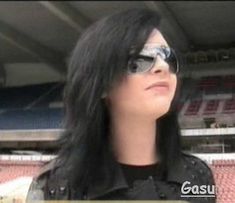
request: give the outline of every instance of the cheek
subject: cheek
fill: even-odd
[[[168,109],[173,98],[174,97],[177,83],[176,75],[171,75],[169,80],[170,84],[170,90],[169,94],[163,96],[161,95],[155,94],[151,91],[147,92],[145,91],[146,85],[146,78],[143,78],[143,76],[133,76],[128,78],[117,85],[111,90],[108,96],[111,106],[111,108],[115,111],[137,114],[139,113],[143,114],[147,113],[148,114],[152,113],[155,114],[163,113]]]
[[[172,91],[171,89],[172,95],[172,100],[176,92],[177,83],[177,79],[176,75],[172,75],[171,81],[172,85]]]
[[[137,76],[132,76],[134,77],[128,77],[128,78],[117,85],[110,91],[109,96],[109,101],[110,99],[112,105],[118,107],[127,109],[125,108],[134,108],[138,106],[141,106],[141,102],[143,102],[143,86],[142,82],[143,80]]]

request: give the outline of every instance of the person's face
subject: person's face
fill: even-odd
[[[175,93],[176,89],[177,80],[176,75],[169,70],[169,66],[167,62],[163,60],[160,56],[157,56],[155,64],[153,65],[151,69],[145,72],[129,74],[128,73],[125,79],[113,86],[113,87],[109,92],[107,96],[110,106],[111,112],[137,116],[147,116],[156,119],[168,112],[171,103]],[[166,41],[162,35],[159,31],[155,29],[151,34],[147,41],[145,45],[153,46],[164,46],[169,47]]]

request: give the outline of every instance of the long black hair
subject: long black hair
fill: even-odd
[[[65,130],[59,141],[61,146],[57,159],[58,163],[64,169],[64,174],[68,177],[72,184],[78,183],[81,188],[91,183],[93,175],[99,168],[105,159],[114,159],[110,148],[109,140],[110,124],[109,112],[102,96],[103,93],[108,91],[114,83],[125,77],[127,70],[127,64],[130,57],[130,52],[135,46],[134,55],[140,52],[153,29],[159,27],[160,21],[160,17],[156,12],[146,9],[129,9],[103,18],[96,22],[86,29],[80,37],[71,56],[68,71],[67,81],[64,93],[65,115]],[[180,137],[176,114],[174,110],[174,101],[170,111],[156,122],[158,133],[157,147],[161,158],[161,165],[165,170],[173,161],[177,160],[180,154]]]

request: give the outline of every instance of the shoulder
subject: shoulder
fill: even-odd
[[[71,187],[67,178],[65,178],[64,169],[64,168],[60,166],[56,160],[57,159],[54,159],[43,167],[42,168],[38,174],[38,175],[34,177],[32,182],[29,188],[26,200],[26,203],[29,203],[36,200],[68,200],[72,198],[74,198],[79,199],[81,194],[81,190],[76,190],[76,191],[72,188]]]
[[[46,193],[49,179],[51,178],[51,172],[55,169],[56,165],[55,164],[55,160],[52,160],[44,165],[40,170],[36,176],[34,176],[29,188],[27,195],[26,202],[31,202],[31,200],[42,200],[46,199]]]
[[[181,189],[181,193],[182,191],[186,192],[186,187],[187,189],[187,195],[189,191],[191,195],[202,195],[202,197],[196,199],[200,202],[211,202],[215,203],[216,201],[215,181],[214,180],[212,168],[210,168],[210,165],[205,161],[194,155],[186,153],[182,153],[181,169],[181,173],[179,173],[182,186]],[[203,195],[208,195],[213,195],[210,197],[203,197]]]
[[[205,161],[194,155],[187,153],[183,152],[182,154],[182,158],[183,166],[185,169],[190,171],[192,175],[192,178],[201,182],[206,183],[204,184],[214,185],[214,181],[213,172],[209,165]]]
[[[206,162],[199,158],[194,155],[188,153],[182,152],[180,159],[173,164],[168,170],[168,180],[171,181],[177,182],[182,184],[187,181],[188,181],[196,185],[214,185],[214,180],[212,171],[208,164]]]
[[[202,167],[207,167],[205,168],[209,169],[209,167],[207,163],[203,160],[196,156],[192,154],[184,152],[182,152],[182,158],[184,159],[185,163],[191,163],[193,165],[199,164],[201,168]]]

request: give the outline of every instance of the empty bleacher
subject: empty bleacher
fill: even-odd
[[[63,83],[46,83],[48,84],[33,85],[29,86],[17,87],[13,87],[1,88],[0,91],[0,109],[25,108],[36,107],[48,107],[49,102],[57,101],[61,101],[62,97]]]
[[[182,87],[182,98],[186,98],[184,101],[180,101],[178,106],[179,118],[180,123],[183,128],[205,128],[208,126],[204,124],[204,119],[212,117],[221,124],[221,126],[235,126],[235,75],[226,75],[224,76],[205,76],[200,78],[184,79]],[[183,89],[188,89],[187,91]]]
[[[35,85],[19,87],[11,87],[0,89],[0,130],[6,130],[29,129],[39,129],[58,128],[62,128],[63,109],[57,104],[62,102],[62,98],[63,88],[64,84],[60,83],[46,83],[48,84]]]
[[[221,76],[205,76],[207,77],[202,77],[198,82],[197,86],[198,88],[207,92],[207,90],[211,90],[217,88],[219,85],[221,80]]]
[[[235,111],[235,98],[231,98],[233,99],[228,99],[224,101],[223,112],[224,113],[234,113]]]
[[[211,114],[215,114],[218,108],[219,104],[219,100],[208,100],[206,104],[206,106],[203,112],[203,114],[207,114],[205,115]]]
[[[223,84],[222,85],[226,88],[230,89],[234,89],[235,87],[235,75],[226,75],[228,76],[224,76],[223,80]]]
[[[42,167],[44,163],[43,162],[33,161],[2,161],[1,159],[0,164],[0,184],[4,183],[5,182],[10,181],[16,178],[23,176],[31,176],[31,177],[36,175],[41,167]]]
[[[217,187],[217,201],[220,203],[230,203],[234,202],[235,196],[235,192],[234,194],[235,188],[235,183],[234,185],[235,179],[235,160],[233,159],[229,160],[215,160],[213,161],[211,166],[214,176]]]
[[[195,101],[190,101],[190,102],[187,109],[186,108],[185,115],[196,115],[198,112],[202,103],[202,100],[193,100]]]
[[[39,129],[58,128],[62,128],[63,109],[59,108],[32,108],[34,109],[29,109],[23,110],[25,109],[7,110],[5,111],[0,113],[0,129],[3,130],[7,130],[28,129]]]

